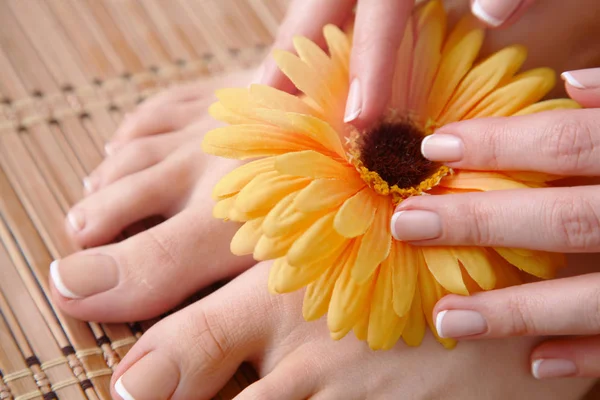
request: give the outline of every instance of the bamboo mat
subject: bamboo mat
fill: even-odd
[[[286,0],[0,0],[0,399],[110,399],[109,382],[116,365],[150,324],[108,324],[86,323],[70,318],[53,305],[49,298],[48,275],[50,261],[78,250],[67,238],[63,230],[65,213],[82,195],[81,181],[101,162],[104,143],[111,137],[123,114],[149,95],[173,83],[210,77],[226,70],[251,67],[262,59],[285,9]],[[255,378],[249,368],[243,368],[216,398],[230,399]]]

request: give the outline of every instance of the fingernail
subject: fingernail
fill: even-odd
[[[82,230],[84,228],[85,224],[85,220],[84,216],[82,212],[76,209],[72,209],[67,215],[67,219],[72,229],[77,232]]]
[[[492,26],[496,27],[501,25],[515,12],[522,2],[522,0],[506,0],[502,1],[496,0],[475,0],[472,5],[472,13],[481,20]]]
[[[360,114],[362,110],[362,100],[360,83],[358,79],[355,77],[350,86],[349,91],[346,107],[345,111],[344,122],[348,123],[356,119]]]
[[[92,193],[95,189],[95,179],[91,177],[85,177],[82,182],[83,184],[84,190],[86,194]]]
[[[488,330],[487,323],[481,314],[475,311],[467,310],[446,310],[438,313],[436,317],[436,329],[440,337],[445,338],[458,338],[482,334]]]
[[[50,274],[54,284],[57,289],[64,297],[71,298],[83,298],[109,290],[116,286],[118,282],[118,269],[112,257],[105,255],[98,254],[92,255],[77,255],[77,254],[65,258],[61,260],[54,260],[50,266]]]
[[[116,150],[116,146],[115,143],[111,142],[109,142],[105,144],[104,149],[106,155],[110,156],[114,154]]]
[[[576,88],[581,89],[589,89],[596,88],[600,87],[600,68],[595,68],[589,69],[563,72],[561,76],[568,84]]]
[[[464,152],[464,146],[462,140],[457,136],[446,134],[433,134],[424,138],[421,145],[421,151],[423,156],[431,161],[448,162],[454,162],[462,160]]]
[[[442,223],[439,215],[434,212],[419,210],[411,210],[407,211],[399,211],[392,216],[391,227],[392,235],[398,240],[407,241],[430,240],[441,236],[442,232]]]
[[[572,361],[563,359],[537,359],[532,364],[532,374],[537,379],[542,379],[557,378],[573,376],[577,373],[577,367]]]
[[[165,359],[163,355],[154,351],[149,353],[130,367],[115,383],[115,392],[124,400],[163,399],[172,398],[179,381],[179,371],[170,360]]]

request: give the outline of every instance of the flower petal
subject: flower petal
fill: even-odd
[[[394,310],[399,317],[405,316],[411,308],[417,285],[418,272],[421,264],[425,264],[421,250],[396,240],[393,244],[394,251],[390,253],[390,259],[393,254],[393,260],[390,261],[393,269],[393,287],[394,291],[393,304]]]
[[[359,236],[365,233],[372,223],[376,212],[376,198],[369,187],[360,191],[345,201],[338,211],[334,220],[334,226],[337,232],[344,237],[351,238]]]
[[[554,87],[556,79],[554,71],[549,68],[538,68],[526,72],[516,76],[511,82],[495,90],[485,98],[473,109],[467,114],[466,119],[485,117],[492,117],[509,116],[541,99]]]
[[[229,219],[229,214],[234,206],[236,200],[236,196],[231,196],[218,201],[215,205],[213,209],[213,217],[220,219]]]
[[[274,167],[274,157],[269,157],[250,162],[235,169],[223,177],[215,186],[212,193],[213,200],[222,199],[235,195],[253,179],[258,175],[266,172],[273,171]]]
[[[564,255],[556,253],[519,249],[495,248],[494,250],[503,258],[516,267],[530,274],[540,278],[548,279],[554,277],[558,268],[564,266],[565,262]]]
[[[282,175],[275,171],[259,174],[239,192],[235,204],[235,208],[242,212],[246,213],[265,210],[265,215],[281,200],[288,195],[304,188],[310,183],[310,179],[305,178]]]
[[[491,172],[467,171],[460,171],[460,172],[447,176],[438,184],[443,187],[458,189],[470,189],[482,191],[516,189],[529,188],[530,186],[518,181],[512,179],[505,175]]]
[[[246,124],[257,123],[258,121],[252,118],[250,118],[237,112],[231,110],[227,108],[220,102],[215,102],[210,106],[208,111],[211,116],[215,119],[232,125],[241,124]]]
[[[521,115],[527,115],[545,111],[548,111],[560,109],[578,109],[582,107],[576,101],[569,99],[552,99],[532,104],[520,110],[513,114],[514,116]]]
[[[411,307],[408,316],[408,320],[402,334],[402,337],[405,343],[409,346],[415,347],[420,345],[423,339],[425,334],[426,322],[421,302],[421,295],[418,285],[415,291],[414,297],[411,303]]]
[[[299,231],[299,232],[287,235],[271,237],[263,234],[257,242],[253,251],[253,258],[258,261],[262,261],[284,257],[287,253],[295,241],[299,238],[303,231]]]
[[[488,255],[485,249],[474,247],[460,247],[452,248],[452,253],[461,263],[470,276],[477,284],[481,288],[485,290],[492,290],[496,285],[496,275],[493,266],[493,261]]]
[[[267,215],[263,224],[263,230],[264,234],[270,237],[276,237],[284,235],[290,235],[296,232],[305,230],[315,222],[328,213],[328,210],[310,213],[302,212],[298,211],[293,205],[293,201],[299,192],[294,192],[282,199]]]
[[[377,210],[373,222],[360,241],[360,248],[354,265],[352,269],[352,278],[360,284],[369,279],[379,264],[388,257],[390,251],[392,240],[390,229],[390,222],[393,207],[388,198],[383,198],[377,199]]]
[[[350,43],[347,36],[336,25],[329,24],[324,27],[324,35],[332,60],[344,75],[348,76],[350,55]]]
[[[430,272],[435,278],[439,284],[452,293],[464,295],[468,295],[469,293],[464,283],[458,261],[450,248],[442,247],[427,247],[422,249],[426,264]]]
[[[355,194],[365,186],[364,182],[360,181],[349,182],[333,179],[315,179],[307,187],[302,190],[294,200],[294,207],[301,212],[311,212],[329,209],[340,205],[347,199]]]
[[[263,108],[309,115],[316,117],[321,117],[321,114],[304,102],[298,97],[266,85],[252,84],[250,87],[250,91],[251,97],[257,106],[256,108]]]
[[[231,252],[235,255],[241,256],[243,255],[252,254],[257,243],[262,234],[261,225],[264,218],[258,218],[247,222],[238,229],[231,242],[230,247]]]
[[[370,309],[365,309],[362,313],[358,321],[352,329],[357,339],[361,341],[367,341],[368,337],[368,333],[370,316]],[[372,306],[372,301],[371,304]]]
[[[320,153],[312,150],[294,152],[281,155],[275,158],[275,168],[282,174],[315,178],[329,178],[348,181],[353,181],[361,179],[355,169],[351,167],[346,163],[342,163]]]
[[[437,122],[441,125],[460,120],[478,103],[497,87],[510,80],[519,69],[525,60],[527,52],[523,46],[511,46],[501,50],[494,54],[472,69],[469,72],[461,82],[449,102],[447,107],[440,116]]]

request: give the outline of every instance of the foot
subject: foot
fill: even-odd
[[[528,367],[529,350],[537,339],[525,338],[497,341],[461,343],[454,351],[445,350],[429,334],[419,349],[398,345],[390,351],[375,353],[351,334],[338,342],[330,339],[324,321],[308,323],[301,319],[302,293],[273,297],[266,292],[269,263],[262,263],[207,297],[158,323],[147,332],[120,363],[113,377],[115,399],[210,399],[228,381],[241,363],[246,360],[255,367],[261,379],[244,390],[236,399],[240,400],[261,399],[391,399],[559,399],[564,400],[580,398],[590,387],[592,380],[569,380],[541,381],[533,379]]]

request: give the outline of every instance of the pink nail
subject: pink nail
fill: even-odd
[[[424,138],[421,145],[421,151],[424,157],[432,161],[447,162],[455,162],[459,161],[463,158],[464,148],[463,142],[460,138],[453,135],[445,134],[434,134]]]
[[[458,338],[482,334],[486,332],[488,328],[486,321],[480,313],[470,310],[445,310],[438,313],[436,317],[436,329],[440,337],[445,338]]]
[[[532,364],[532,375],[537,379],[561,378],[564,377],[573,376],[577,374],[577,367],[572,361],[563,359],[537,359]]]
[[[360,114],[362,110],[362,99],[360,83],[358,78],[354,78],[350,86],[346,107],[344,119],[344,122],[348,123],[355,120]]]
[[[589,69],[563,72],[561,76],[568,84],[578,89],[594,89],[600,87],[600,68],[595,68]]]
[[[492,26],[496,27],[502,25],[518,8],[521,4],[523,0],[475,0],[472,5],[472,13],[481,20]]]
[[[69,223],[73,230],[77,232],[82,230],[84,228],[85,224],[85,220],[84,216],[81,211],[75,210],[71,210],[67,215],[67,219]]]
[[[421,210],[410,210],[408,211],[400,211],[394,214],[392,218],[391,227],[392,234],[397,240],[406,241],[432,240],[442,235],[442,223],[439,215],[434,212]]]

